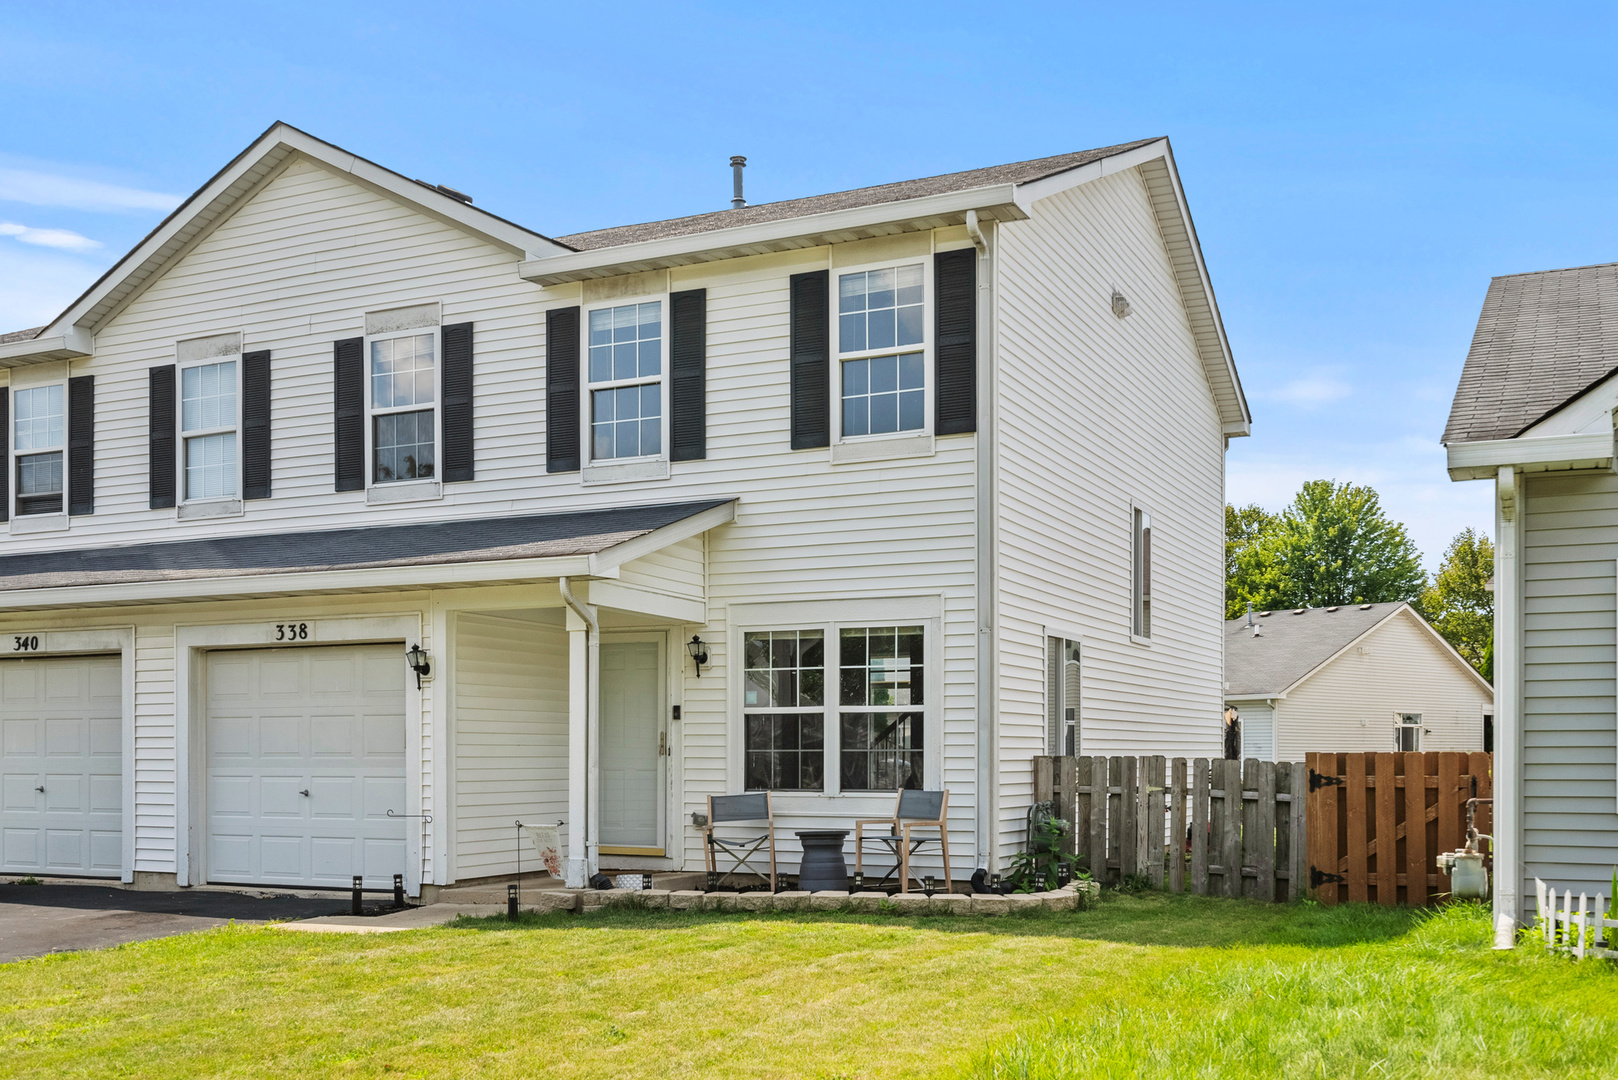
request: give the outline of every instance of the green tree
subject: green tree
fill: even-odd
[[[1227,590],[1227,609],[1241,609],[1250,600],[1259,610],[1416,600],[1426,583],[1418,552],[1402,525],[1387,517],[1373,488],[1321,479],[1305,483],[1293,501],[1269,527],[1261,529],[1255,541],[1237,551]]]
[[[1255,545],[1263,535],[1277,524],[1280,518],[1253,503],[1239,508],[1227,504],[1225,518],[1226,531],[1225,552],[1226,594],[1226,618],[1237,618],[1244,612],[1247,597],[1239,594],[1237,587],[1239,561],[1244,553]]]
[[[1492,682],[1493,594],[1487,585],[1494,572],[1494,550],[1490,536],[1467,527],[1452,540],[1437,573],[1415,604],[1418,610],[1467,662]]]

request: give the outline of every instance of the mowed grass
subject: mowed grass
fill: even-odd
[[[905,919],[854,915],[710,916],[639,912],[468,922],[449,928],[370,936],[308,935],[240,927],[0,966],[0,1076],[83,1077],[685,1077],[1610,1076],[1618,1049],[1618,980],[1606,964],[1490,952],[1487,915],[1458,907],[1433,920],[1404,910],[1267,906],[1187,897],[1113,897],[1088,912],[1007,919]]]

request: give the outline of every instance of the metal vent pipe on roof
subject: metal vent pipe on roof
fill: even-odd
[[[731,156],[730,162],[733,169],[733,196],[731,204],[733,209],[741,209],[747,205],[743,194],[743,170],[747,164],[745,156]]]

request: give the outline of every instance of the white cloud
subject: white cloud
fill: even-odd
[[[102,268],[82,258],[55,250],[12,247],[0,261],[0,332],[9,332],[45,324],[54,318],[100,274]]]
[[[99,242],[69,230],[34,228],[13,223],[0,222],[0,236],[14,237],[22,243],[68,251],[89,251],[103,246]]]
[[[170,211],[182,201],[178,196],[37,171],[0,167],[0,201],[17,202],[35,206],[58,207],[100,212]]]
[[[1341,400],[1351,395],[1354,389],[1346,382],[1327,376],[1317,376],[1290,381],[1277,389],[1257,395],[1266,400],[1279,402],[1301,408],[1315,408]]]

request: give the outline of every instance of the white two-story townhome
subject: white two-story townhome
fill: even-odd
[[[1033,756],[1047,752],[1209,754],[1220,750],[1224,450],[1250,421],[1167,140],[1158,139],[950,175],[551,239],[484,211],[458,192],[403,177],[287,126],[277,124],[206,184],[50,325],[0,343],[0,657],[4,788],[2,873],[106,876],[158,888],[213,882],[318,887],[405,877],[410,891],[512,872],[519,852],[514,822],[564,824],[569,870],[701,868],[700,813],[708,795],[771,788],[788,870],[797,860],[793,831],[891,812],[896,787],[948,788],[953,867],[999,866],[1023,844]]]

